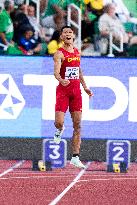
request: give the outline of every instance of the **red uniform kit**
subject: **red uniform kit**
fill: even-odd
[[[56,94],[56,102],[55,111],[59,111],[66,112],[69,106],[69,111],[72,112],[78,111],[82,111],[82,99],[80,87],[79,71],[80,65],[80,55],[77,49],[75,47],[74,49],[74,53],[71,53],[60,47],[59,52],[60,50],[63,54],[65,59],[64,60],[62,63],[60,71],[61,78],[63,79],[67,79],[70,81],[69,85],[65,86],[63,86],[60,82],[58,86],[57,85]]]

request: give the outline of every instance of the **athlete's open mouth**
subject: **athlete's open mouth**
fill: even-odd
[[[70,40],[71,40],[71,37],[68,37],[65,39]]]

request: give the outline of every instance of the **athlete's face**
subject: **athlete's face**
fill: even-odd
[[[68,44],[72,44],[74,40],[74,33],[72,29],[70,28],[64,28],[61,35],[61,39],[64,43]]]

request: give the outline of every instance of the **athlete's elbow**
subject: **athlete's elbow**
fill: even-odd
[[[59,76],[58,73],[54,72],[54,76],[58,81]]]
[[[57,74],[58,73],[54,72],[54,77],[57,78]]]

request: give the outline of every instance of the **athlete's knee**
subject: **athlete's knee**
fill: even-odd
[[[81,123],[79,122],[75,122],[73,125],[74,130],[81,130]]]
[[[78,126],[73,127],[73,138],[76,140],[80,140],[81,136],[81,126],[80,125]]]

